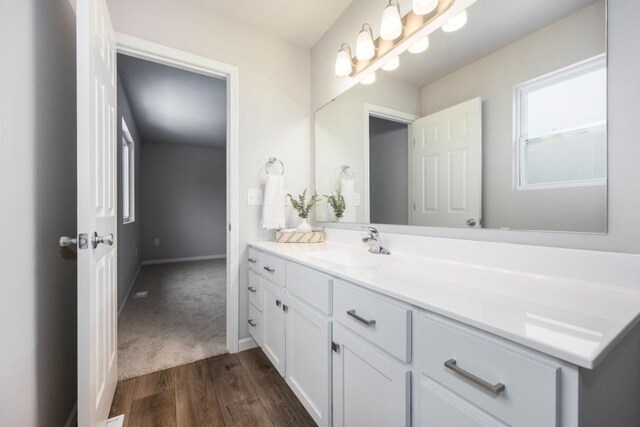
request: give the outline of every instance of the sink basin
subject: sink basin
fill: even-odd
[[[365,250],[340,249],[331,250],[308,252],[307,255],[320,260],[347,267],[362,268],[370,268],[378,266],[389,261],[389,255],[373,254]]]

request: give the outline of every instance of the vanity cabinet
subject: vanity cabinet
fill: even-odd
[[[640,415],[633,403],[640,370],[634,371],[627,369],[637,365],[640,331],[636,332],[595,369],[585,369],[506,339],[376,291],[368,286],[352,283],[285,257],[252,248],[249,255],[256,262],[249,262],[249,301],[250,333],[319,426],[349,427],[353,426],[490,427],[520,426],[525,427],[593,427],[603,425],[636,426]],[[611,390],[622,387],[629,392],[611,395]]]
[[[263,313],[264,335],[262,347],[266,355],[283,377],[285,373],[285,311],[288,308],[284,302],[285,296],[284,289],[271,283],[267,280],[263,278],[263,284],[264,306]]]
[[[391,356],[377,349],[365,340],[338,323],[334,323],[333,336],[333,371],[332,375],[333,391],[333,427],[368,426],[409,426],[411,418],[410,407],[410,383],[411,373],[410,368],[397,361]]]

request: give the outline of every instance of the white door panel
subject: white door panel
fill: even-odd
[[[264,336],[263,349],[265,353],[280,374],[284,377],[285,373],[285,313],[286,305],[284,302],[284,288],[275,285],[267,280],[262,280],[264,300],[263,313]]]
[[[85,239],[79,239],[78,264],[78,424],[82,426],[104,425],[109,412],[117,380],[117,273],[116,136],[116,51],[115,40],[105,0],[77,0],[77,103],[78,221],[78,233]],[[94,248],[91,241],[94,231],[100,236],[112,236],[112,244],[99,244]]]
[[[482,145],[482,131],[481,98],[477,98],[416,120],[413,124],[414,143],[412,156],[413,168],[413,225],[421,225],[451,227],[480,227],[481,211]],[[473,220],[474,225],[468,225],[467,220]]]

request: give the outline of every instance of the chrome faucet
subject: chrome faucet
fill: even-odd
[[[369,232],[369,236],[363,238],[362,241],[369,245],[369,252],[376,254],[386,254],[386,255],[390,254],[389,250],[385,249],[382,245],[382,240],[376,228],[368,226],[365,226],[364,229]]]

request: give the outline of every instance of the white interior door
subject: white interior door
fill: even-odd
[[[77,187],[78,207],[78,421],[80,427],[102,426],[107,419],[117,380],[117,268],[116,231],[117,227],[116,188],[116,53],[115,39],[105,0],[77,0],[77,146],[78,180]]]
[[[482,125],[481,98],[476,98],[416,120],[413,124],[414,145],[412,154],[413,194],[413,211],[412,224],[430,226],[481,228],[482,150]]]

